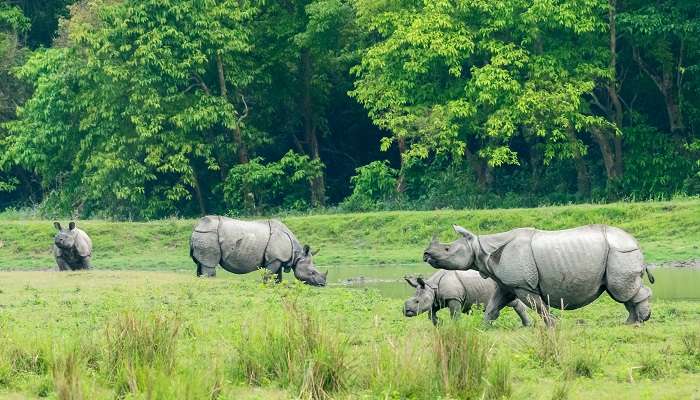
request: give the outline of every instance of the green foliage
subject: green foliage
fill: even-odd
[[[399,172],[395,169],[391,168],[387,161],[374,161],[374,162],[356,169],[356,175],[351,178],[351,182],[353,185],[353,193],[341,204],[341,208],[351,211],[370,210],[378,208],[393,198],[397,196],[396,190],[398,175]]]
[[[308,156],[289,151],[278,161],[265,164],[263,158],[256,158],[245,164],[240,164],[231,169],[224,185],[224,193],[227,204],[232,210],[245,210],[249,203],[255,208],[255,212],[264,212],[280,208],[288,210],[296,209],[300,210],[308,208],[309,191],[309,182],[323,174],[323,164],[319,159],[313,160]]]

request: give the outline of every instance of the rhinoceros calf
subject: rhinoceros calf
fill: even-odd
[[[59,222],[54,222],[54,226],[58,231],[54,238],[54,244],[53,249],[56,262],[60,271],[68,270],[91,269],[92,242],[89,236],[82,230],[76,227],[75,222],[70,222],[67,230],[62,228]]]
[[[429,312],[429,316],[434,325],[438,323],[436,312],[448,306],[452,319],[456,318],[462,313],[469,313],[472,306],[477,304],[486,305],[496,291],[497,285],[492,279],[484,279],[475,271],[446,271],[442,270],[435,273],[426,280],[420,278],[405,278],[408,283],[417,290],[415,294],[404,303],[404,316],[413,317],[425,312]],[[515,310],[524,326],[530,325],[530,320],[527,314],[525,305],[517,299],[507,304]]]
[[[627,324],[647,321],[651,313],[649,302],[651,290],[642,284],[642,277],[645,271],[653,284],[654,279],[643,263],[643,257],[638,244],[633,237],[621,229],[604,225],[592,225],[557,231],[545,231],[532,228],[521,228],[502,233],[478,236],[459,226],[452,227],[463,237],[446,245],[434,239],[424,253],[424,260],[434,267],[449,270],[477,270],[482,276],[494,279],[498,285],[496,292],[486,308],[485,319],[489,321],[494,320],[505,305],[517,298],[538,311],[548,325],[554,324],[549,312],[549,306],[568,310],[580,308],[594,301],[606,290],[615,301],[625,304],[629,314]]]
[[[197,267],[197,275],[215,276],[215,267],[220,264],[227,271],[237,274],[243,274],[266,268],[270,273],[276,274],[278,283],[282,278],[282,271],[293,270],[296,278],[304,282],[317,286],[325,286],[327,274],[320,273],[314,266],[311,252],[308,245],[302,247],[294,235],[284,224],[277,220],[245,221],[219,216],[207,216],[200,219],[192,234],[190,244],[190,254]]]

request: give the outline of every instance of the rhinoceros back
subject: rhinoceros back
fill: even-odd
[[[557,231],[536,231],[532,238],[532,252],[539,275],[539,289],[544,300],[549,302],[552,307],[570,309],[578,308],[586,305],[595,300],[603,290],[608,245],[605,238],[604,227],[600,225],[591,225],[577,228]]]
[[[254,271],[263,265],[263,257],[265,250],[270,238],[270,224],[266,221],[246,221],[238,220],[222,217],[222,221],[219,230],[219,242],[221,250],[221,265],[227,270],[231,272],[240,274]]]

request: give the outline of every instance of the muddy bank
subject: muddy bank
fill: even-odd
[[[676,261],[668,261],[656,263],[651,263],[647,264],[648,267],[655,268],[696,268],[700,269],[700,259],[692,259],[694,260]]]

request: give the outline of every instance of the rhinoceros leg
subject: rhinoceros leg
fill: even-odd
[[[88,257],[84,257],[81,262],[81,269],[89,270],[92,269],[91,258],[90,256],[86,256]]]
[[[67,262],[61,257],[56,257],[56,261],[58,268],[59,271],[66,271],[71,270],[71,268]]]
[[[516,299],[508,304],[509,307],[512,307],[519,317],[523,326],[530,326],[531,322],[527,313],[527,308],[521,301]]]
[[[486,307],[484,315],[484,320],[486,323],[490,323],[498,318],[500,314],[500,310],[503,308],[516,298],[514,293],[505,289],[500,286],[497,286],[496,290],[490,299]]]
[[[463,309],[462,304],[459,300],[454,299],[450,299],[447,303],[450,313],[451,318],[454,320],[459,318],[461,314]]]

